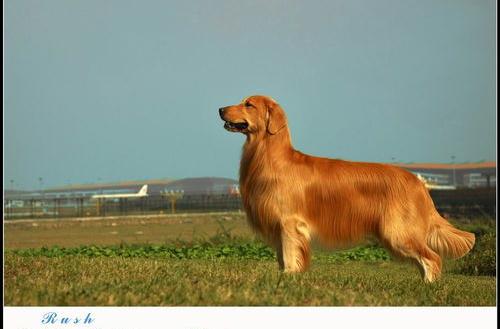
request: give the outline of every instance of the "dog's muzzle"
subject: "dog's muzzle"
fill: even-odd
[[[236,132],[241,132],[247,129],[248,127],[248,123],[244,121],[242,122],[234,122],[227,120],[224,116],[225,111],[225,107],[221,108],[219,108],[219,114],[222,120],[225,121],[224,128],[229,131]]]

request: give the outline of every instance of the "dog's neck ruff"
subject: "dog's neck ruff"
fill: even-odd
[[[244,145],[240,164],[242,169],[245,167],[249,168],[258,163],[257,167],[263,166],[270,166],[276,168],[275,160],[282,164],[288,160],[286,159],[291,159],[291,154],[295,151],[291,143],[290,135],[287,127],[285,127],[275,135],[265,134],[265,138],[261,136],[253,138],[249,135]],[[246,170],[242,170],[239,174],[245,174]]]

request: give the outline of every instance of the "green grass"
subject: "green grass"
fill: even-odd
[[[24,256],[8,253],[5,260],[5,305],[12,305],[314,305],[495,305],[495,277],[477,277],[449,274],[433,285],[423,284],[416,268],[403,264],[385,261],[373,262],[354,261],[346,262],[332,262],[327,259],[316,259],[310,271],[302,274],[281,275],[274,261],[231,258],[205,259],[182,259],[142,258],[69,256],[57,257]]]
[[[248,228],[241,214],[212,214],[205,216],[167,216],[163,218],[126,218],[117,220],[21,222],[5,225],[4,279],[5,305],[13,306],[30,305],[281,305],[386,305],[390,306],[415,305],[454,305],[469,306],[496,305],[496,239],[494,221],[460,222],[454,223],[477,234],[477,242],[473,251],[459,261],[445,261],[442,279],[433,284],[424,284],[416,267],[412,264],[393,261],[385,250],[373,244],[336,252],[314,249],[311,270],[301,274],[281,274],[278,268],[274,251],[254,237]],[[142,235],[135,234],[140,228]],[[120,234],[109,234],[116,231]]]

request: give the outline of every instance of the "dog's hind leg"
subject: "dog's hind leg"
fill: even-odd
[[[386,244],[395,255],[413,259],[418,265],[420,271],[425,282],[429,283],[433,282],[439,278],[441,274],[441,257],[426,245],[424,241],[419,241],[417,238],[409,236],[403,239],[399,238],[386,240]]]
[[[277,255],[281,256],[282,265],[285,272],[300,272],[304,271],[308,268],[310,260],[310,230],[306,222],[301,219],[292,217],[283,220],[281,230],[281,253],[279,250]]]
[[[431,283],[440,278],[442,264],[441,257],[436,253],[425,245],[423,252],[422,250],[419,254],[419,258],[417,259],[424,273],[423,276],[426,283]]]
[[[418,263],[420,271],[425,282],[427,283],[431,283],[437,280],[441,275],[441,270],[442,264],[441,257],[431,249],[425,245],[420,245],[412,251],[412,255],[410,257],[414,259]]]

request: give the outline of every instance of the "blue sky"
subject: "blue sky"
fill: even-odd
[[[17,0],[5,2],[4,66],[4,186],[9,187],[12,179],[16,188],[38,188],[40,176],[45,187],[74,183],[169,177],[218,176],[236,178],[244,136],[225,132],[217,112],[218,107],[236,103],[250,94],[267,94],[278,100],[287,112],[294,146],[305,153],[327,157],[379,162],[450,162],[453,154],[458,162],[496,159],[496,66],[495,1],[425,0],[268,1],[225,1]]]

